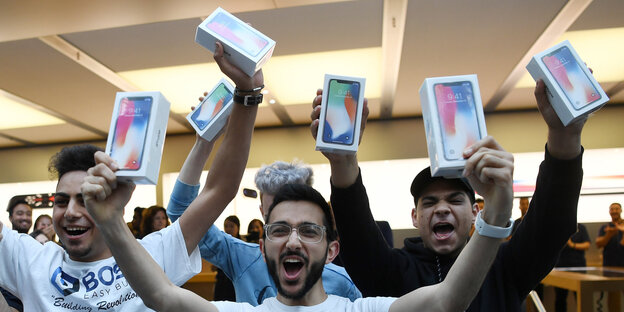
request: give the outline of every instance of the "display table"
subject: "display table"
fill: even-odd
[[[610,267],[576,267],[572,268],[555,268],[542,281],[543,284],[571,290],[577,292],[577,311],[593,311],[593,294],[597,291],[615,291],[619,299],[619,292],[624,291],[624,268]]]

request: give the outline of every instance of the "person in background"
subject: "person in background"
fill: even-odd
[[[156,205],[148,208],[143,211],[142,214],[140,230],[140,239],[154,232],[161,230],[170,225],[170,222],[167,216],[165,208]]]
[[[246,241],[250,243],[259,243],[259,240],[263,238],[263,228],[264,224],[261,220],[257,219],[252,219],[254,220],[251,220],[248,226],[247,232]]]
[[[217,271],[214,293],[214,301],[236,301],[236,296],[235,289],[231,281],[222,270],[215,266],[212,268]],[[238,239],[241,239],[240,233],[240,221],[238,217],[234,215],[229,215],[224,221],[224,232]]]
[[[34,227],[34,231],[38,230],[42,231],[47,238],[48,241],[51,241],[56,242],[56,237],[55,239],[56,233],[54,232],[54,228],[52,224],[52,217],[46,214],[42,214],[35,220]]]
[[[140,238],[140,229],[142,217],[142,213],[146,209],[142,207],[135,207],[134,210],[133,217],[132,221],[127,223],[128,227],[135,237],[136,238]]]
[[[20,233],[27,234],[32,224],[32,209],[24,199],[20,197],[13,197],[9,202],[7,210],[9,214],[9,220],[12,225],[12,229]]]
[[[586,228],[583,224],[579,223],[577,232],[571,236],[566,245],[562,250],[556,265],[554,267],[586,267],[585,251],[590,248],[590,239]],[[568,289],[555,288],[555,292],[556,296],[555,301],[555,312],[567,312],[567,301]]]
[[[598,236],[596,239],[596,246],[603,249],[602,253],[603,257],[603,267],[607,266],[624,267],[624,220],[621,216],[622,211],[622,207],[620,203],[612,203],[609,207],[609,211],[612,221],[602,226],[599,230]],[[619,295],[613,292],[609,292],[608,301],[609,311],[620,311],[620,306]]]
[[[50,241],[45,233],[41,230],[36,230],[32,232],[29,235],[39,242],[39,243],[44,244]]]

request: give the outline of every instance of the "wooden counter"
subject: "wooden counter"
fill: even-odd
[[[542,282],[543,284],[571,290],[577,292],[577,311],[593,311],[593,294],[597,291],[611,291],[619,297],[619,293],[624,290],[624,268],[606,267],[581,267],[577,268],[554,268]]]

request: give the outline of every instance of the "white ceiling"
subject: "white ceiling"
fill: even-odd
[[[530,0],[516,1],[482,0],[411,1],[403,0],[323,1],[300,0],[294,1],[278,0],[216,1],[212,0],[68,1],[0,0],[0,89],[20,99],[20,103],[63,120],[64,124],[0,130],[0,148],[106,139],[116,91],[138,89],[119,76],[119,72],[173,66],[212,63],[212,55],[193,41],[197,25],[219,5],[277,41],[274,57],[330,51],[373,48],[381,48],[381,69],[377,78],[382,80],[381,96],[369,100],[372,120],[421,115],[418,88],[426,77],[477,73],[486,112],[535,109],[532,89],[514,87],[525,73],[524,66],[532,55],[554,44],[567,31],[574,31],[624,27],[624,0]],[[278,104],[261,106],[256,123],[257,128],[309,123],[310,103],[284,105]],[[624,81],[599,81],[612,99],[608,105],[624,103]],[[168,133],[192,133],[182,114],[171,113]],[[292,68],[292,85],[298,85],[297,68]],[[322,81],[310,86],[310,100]],[[622,64],[621,55],[613,55],[613,63]],[[9,121],[25,116],[4,116]],[[336,73],[318,64],[326,72]]]

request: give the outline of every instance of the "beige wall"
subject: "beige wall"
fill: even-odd
[[[414,158],[427,157],[426,144],[422,119],[417,118],[389,121],[373,121],[368,123],[358,155],[359,159],[364,161],[373,160]],[[254,133],[248,167],[255,167],[278,160],[290,160],[297,158],[308,163],[324,163],[325,159],[320,153],[314,151],[314,142],[306,125],[288,128],[257,129]],[[542,151],[546,138],[546,127],[537,111],[529,112],[501,113],[487,114],[486,119],[489,134],[493,136],[510,152],[529,152]],[[47,166],[50,156],[60,150],[62,144],[43,147],[29,148],[19,148],[0,150],[0,183],[49,180]],[[610,105],[590,118],[585,127],[582,144],[588,149],[624,147],[624,105]],[[190,134],[167,136],[161,173],[178,172],[196,136]],[[158,202],[161,203],[161,189],[158,187]],[[102,141],[94,143],[103,147],[106,143]]]

